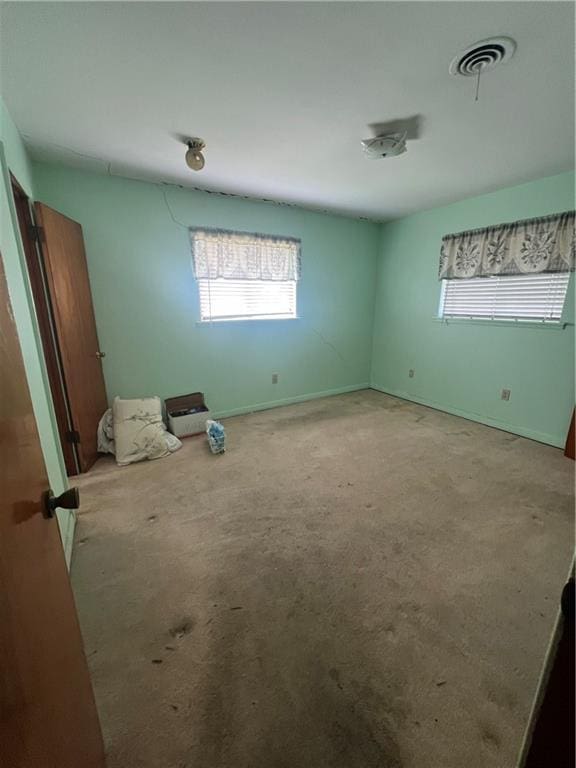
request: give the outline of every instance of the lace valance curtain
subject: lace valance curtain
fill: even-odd
[[[439,279],[459,279],[500,275],[513,275],[533,273],[573,272],[575,263],[575,215],[573,211],[546,217],[525,220],[482,229],[468,231],[445,236],[442,241],[439,271]]]
[[[300,279],[300,253],[301,243],[299,239],[224,230],[200,229],[191,229],[190,234],[195,276],[199,279],[211,279],[222,278],[238,280],[288,281]]]

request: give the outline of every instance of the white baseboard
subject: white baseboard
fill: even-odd
[[[303,402],[315,399],[367,389],[371,388],[370,383],[360,383],[343,387],[295,396],[283,399],[265,402],[223,411],[217,411],[212,414],[214,418],[220,419],[274,408]]]
[[[413,402],[444,412],[524,437],[559,448],[564,448],[564,439],[555,435],[525,428],[483,415],[451,407],[426,398],[421,398],[412,394],[382,386],[373,383],[369,386],[373,389],[389,395]]]

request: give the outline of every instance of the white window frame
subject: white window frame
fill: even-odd
[[[193,269],[197,286],[200,318],[198,324],[204,324],[298,319],[297,284],[300,279],[300,254],[301,242],[298,238],[232,230],[204,228],[190,228]]]
[[[557,327],[563,324],[563,317],[570,281],[570,273],[535,273],[519,276],[500,276],[450,280],[442,280],[438,319],[448,322],[465,320],[483,323],[541,324]],[[473,283],[480,281],[493,281],[495,292],[492,299],[492,312],[489,314],[490,298],[481,293],[473,294]],[[447,292],[453,290],[457,291],[460,289],[467,291],[461,294],[461,311],[446,312]],[[522,312],[522,293],[531,292],[532,306],[526,302]],[[502,287],[507,293],[508,307],[502,295],[498,296],[498,290]],[[526,282],[532,278],[539,278],[537,286],[531,286]],[[513,291],[518,291],[520,298],[514,303]],[[472,306],[466,307],[467,298]],[[515,303],[519,310],[514,312]],[[453,310],[455,304],[451,302]]]
[[[297,306],[297,280],[277,281],[233,280],[222,278],[215,279],[203,278],[197,278],[200,313],[200,323],[213,323],[290,320],[298,319]],[[231,286],[231,292],[240,292],[244,284],[246,291],[242,299],[245,304],[254,303],[258,297],[258,287],[264,293],[267,286],[272,294],[280,288],[281,295],[276,298],[285,301],[282,311],[263,311],[213,314],[213,307],[219,303],[225,300],[225,287],[227,283]],[[274,300],[268,298],[268,303]]]

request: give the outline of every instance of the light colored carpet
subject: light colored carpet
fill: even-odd
[[[77,528],[72,576],[111,768],[513,768],[571,556],[574,466],[559,450],[372,391],[365,391],[225,420],[229,445],[225,456],[211,456],[203,438],[189,438],[181,451],[168,458],[121,469],[105,458],[81,482],[82,511]]]

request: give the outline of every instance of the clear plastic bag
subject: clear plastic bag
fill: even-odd
[[[206,420],[206,430],[210,449],[213,454],[223,453],[225,450],[225,431],[222,424],[213,420]]]

